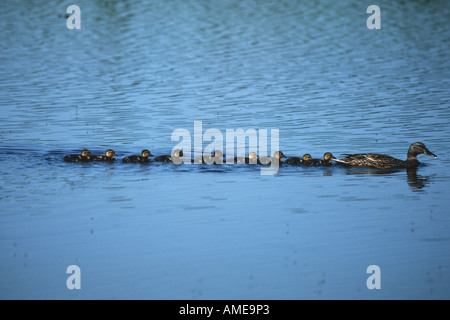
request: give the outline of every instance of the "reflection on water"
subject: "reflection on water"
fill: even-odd
[[[408,168],[407,171],[408,183],[413,190],[417,190],[418,191],[429,185],[433,182],[433,180],[431,176],[426,176],[418,175],[417,173],[417,169],[413,168]]]
[[[424,188],[430,185],[433,181],[432,176],[424,176],[417,173],[420,168],[395,169],[383,169],[361,168],[346,168],[346,174],[351,175],[385,175],[401,173],[406,173],[406,181],[413,191],[419,191]]]

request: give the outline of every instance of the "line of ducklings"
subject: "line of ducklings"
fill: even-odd
[[[280,151],[275,152],[274,157],[258,157],[257,152],[250,152],[248,157],[236,157],[225,160],[227,163],[268,165],[274,160],[282,164],[309,166],[331,166],[333,161],[341,165],[349,167],[379,168],[388,169],[417,167],[420,163],[417,158],[418,155],[423,154],[436,158],[438,157],[428,150],[426,146],[420,142],[416,142],[411,145],[408,151],[406,160],[397,159],[387,155],[374,153],[356,154],[351,154],[345,155],[345,158],[338,159],[330,152],[326,152],[322,159],[313,159],[310,154],[306,154],[302,157],[292,157],[288,158]],[[86,149],[79,154],[65,156],[63,161],[72,162],[89,162],[93,161],[102,162],[114,162],[116,154],[114,150],[108,149],[104,155],[92,155],[90,151]],[[224,163],[224,154],[217,149],[212,156],[201,156],[194,159],[194,163],[220,164]],[[149,150],[145,149],[138,155],[133,155],[123,158],[121,162],[128,163],[148,163],[153,156]],[[176,150],[170,155],[156,156],[153,160],[157,162],[166,162],[181,163],[181,159],[184,155],[181,150]]]
[[[295,165],[316,166],[329,166],[332,164],[331,160],[336,158],[329,152],[325,153],[323,159],[313,159],[310,154],[305,154],[302,158],[296,157],[291,157],[284,161],[285,155],[280,151],[276,151],[273,157],[258,157],[257,152],[250,152],[248,157],[238,157],[230,158],[225,161],[228,163],[247,164],[254,164],[267,165],[271,164],[273,158],[277,159],[281,164],[283,163]],[[108,149],[104,155],[93,155],[88,149],[84,149],[80,154],[74,154],[65,156],[63,160],[67,162],[114,162],[117,155],[114,150]],[[217,150],[210,156],[202,156],[194,158],[194,163],[219,164],[224,164],[224,157],[222,152]],[[140,155],[134,155],[128,156],[122,159],[122,163],[147,163],[151,161],[150,157],[154,157],[149,150],[145,149],[141,153]],[[181,150],[175,150],[172,155],[164,155],[155,157],[152,161],[159,162],[173,162],[177,159],[181,159],[184,155]]]

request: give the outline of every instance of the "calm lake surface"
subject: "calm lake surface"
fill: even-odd
[[[81,30],[68,30],[64,16],[69,4],[58,1],[21,1],[5,0],[0,15],[0,299],[450,299],[450,161],[448,155],[450,140],[450,28],[450,1],[380,1],[382,30],[369,30],[366,25],[368,1],[331,1],[76,1],[81,10]],[[194,120],[203,122],[203,132],[214,127],[225,134],[226,129],[280,129],[279,148],[289,157],[310,153],[316,159],[328,151],[341,158],[345,153],[378,152],[405,159],[409,144],[420,140],[440,158],[419,157],[423,165],[416,171],[375,171],[348,169],[335,166],[328,168],[281,167],[276,175],[262,176],[258,165],[209,165],[64,163],[61,157],[88,148],[95,154],[112,147],[121,158],[148,148],[154,155],[169,154],[177,142],[170,141],[174,129],[194,130]],[[381,290],[368,290],[366,269],[373,264],[381,268]],[[69,290],[66,285],[70,264],[81,268],[81,290]]]

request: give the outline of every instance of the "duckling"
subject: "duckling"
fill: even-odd
[[[342,159],[333,159],[338,163],[353,167],[380,168],[390,169],[399,168],[412,168],[417,167],[420,163],[417,158],[418,154],[423,154],[427,155],[431,157],[437,158],[437,156],[428,150],[424,143],[418,142],[414,142],[410,147],[407,154],[407,159],[403,160],[397,159],[387,155],[370,153],[366,154],[351,154]]]
[[[250,152],[248,156],[249,157],[236,157],[227,159],[227,162],[230,163],[245,164],[258,164],[259,162],[258,156],[256,152]]]
[[[259,159],[259,163],[265,165],[271,164],[272,160],[279,161],[277,162],[281,165],[283,162],[283,158],[287,157],[281,151],[277,151],[274,153],[274,157],[263,157]]]
[[[149,150],[143,150],[140,156],[138,155],[128,156],[123,159],[122,162],[127,163],[147,163],[150,161],[149,157],[152,156],[153,156]]]
[[[63,158],[64,161],[69,162],[88,162],[92,160],[91,157],[91,153],[89,150],[85,149],[80,153],[82,154],[78,154],[68,155]]]
[[[302,162],[302,158],[298,157],[292,157],[288,158],[285,162],[287,164],[296,165],[300,165]]]
[[[199,164],[203,163],[210,164],[223,164],[223,152],[219,150],[215,150],[213,155],[201,156],[199,156],[194,159],[194,163]]]
[[[177,149],[173,151],[172,155],[165,155],[159,156],[154,159],[157,162],[177,162],[177,164],[181,163],[181,159],[183,156],[184,155],[182,151],[178,149]]]
[[[323,160],[321,160],[321,165],[324,166],[331,166],[332,164],[332,160],[337,158],[331,153],[330,152],[326,152],[323,157]]]
[[[114,150],[110,149],[108,149],[105,155],[96,155],[92,156],[92,160],[95,161],[113,162],[117,159],[114,158],[114,156],[116,156],[116,154]]]
[[[302,165],[309,166],[314,166],[314,163],[311,155],[309,154],[305,154],[302,158],[301,163]]]

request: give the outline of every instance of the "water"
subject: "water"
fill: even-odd
[[[446,155],[449,143],[450,62],[448,58],[450,5],[445,1],[378,2],[382,12],[382,30],[367,30],[367,3],[320,1],[78,1],[82,14],[82,30],[67,30],[64,17],[66,5],[58,1],[7,1],[0,15],[0,207],[0,299],[436,299],[450,299],[449,165]],[[261,176],[259,167],[155,164],[146,165],[104,164],[70,164],[62,162],[62,156],[89,148],[96,154],[113,147],[121,157],[149,148],[155,155],[170,153],[175,144],[170,138],[174,129],[183,128],[193,132],[194,121],[203,121],[203,130],[218,129],[280,129],[280,148],[287,156],[300,156],[307,152],[318,158],[327,150],[339,157],[348,152],[383,152],[403,159],[411,142],[422,141],[440,158],[419,157],[424,164],[415,173],[402,170],[388,172],[326,168],[282,167],[275,176]],[[68,290],[66,268],[73,264],[81,267],[81,290]],[[368,290],[366,268],[377,264],[381,270],[381,290]]]

